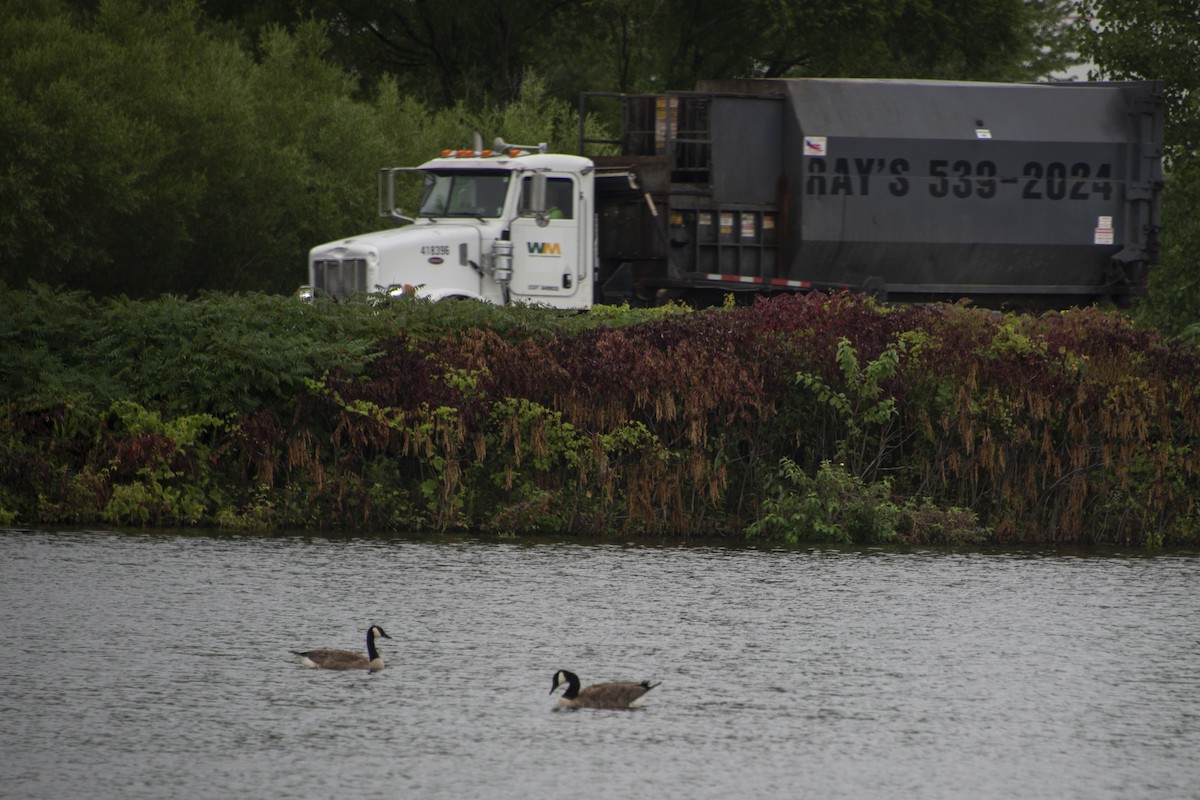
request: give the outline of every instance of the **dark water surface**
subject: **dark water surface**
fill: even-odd
[[[166,798],[325,796],[440,798],[1151,798],[1200,798],[1200,557],[818,550],[774,552],[735,549],[451,541],[0,531],[0,796],[16,798]],[[563,667],[589,681],[647,678],[663,682],[640,712],[551,712],[550,677]],[[361,649],[368,624],[380,623],[395,639],[381,642],[388,668],[379,674],[318,672],[298,667],[287,650],[322,646]]]

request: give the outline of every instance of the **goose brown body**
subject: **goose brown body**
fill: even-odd
[[[376,647],[375,640],[377,636],[390,639],[391,638],[379,625],[373,625],[368,629],[366,637],[367,647],[367,655],[355,651],[331,649],[318,649],[303,651],[289,651],[300,658],[300,663],[305,667],[334,670],[353,670],[362,669],[376,671],[384,669],[384,662]]]
[[[579,679],[572,671],[560,670],[553,676],[551,694],[563,684],[568,686],[558,700],[556,706],[562,708],[625,709],[636,708],[642,703],[647,692],[660,684],[647,681],[637,682],[614,682],[595,684],[581,688]]]

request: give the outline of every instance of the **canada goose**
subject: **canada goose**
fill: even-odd
[[[637,682],[616,682],[596,684],[581,689],[579,677],[568,670],[560,670],[553,676],[551,694],[564,683],[568,686],[556,703],[557,708],[567,708],[627,709],[640,707],[644,700],[644,695],[660,683],[651,684],[647,681]]]
[[[300,657],[300,662],[304,667],[336,670],[366,669],[373,671],[383,670],[385,663],[375,647],[376,636],[391,638],[379,625],[373,625],[366,631],[367,655],[352,651],[331,649],[320,649],[305,651],[289,651]]]

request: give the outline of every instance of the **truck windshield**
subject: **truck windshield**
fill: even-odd
[[[419,210],[419,216],[499,217],[502,213],[507,193],[510,174],[506,171],[479,171],[447,170],[426,173]]]

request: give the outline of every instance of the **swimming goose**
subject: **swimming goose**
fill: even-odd
[[[651,684],[647,681],[637,682],[617,682],[596,684],[580,689],[580,679],[572,671],[560,670],[553,676],[551,694],[564,683],[568,686],[556,703],[557,708],[627,709],[640,707],[644,700],[644,695],[660,683]]]
[[[323,649],[304,651],[289,651],[300,657],[300,663],[305,667],[336,670],[366,669],[373,671],[383,670],[384,666],[383,660],[376,648],[375,642],[376,636],[391,638],[379,625],[372,625],[366,633],[367,655],[347,650]]]

